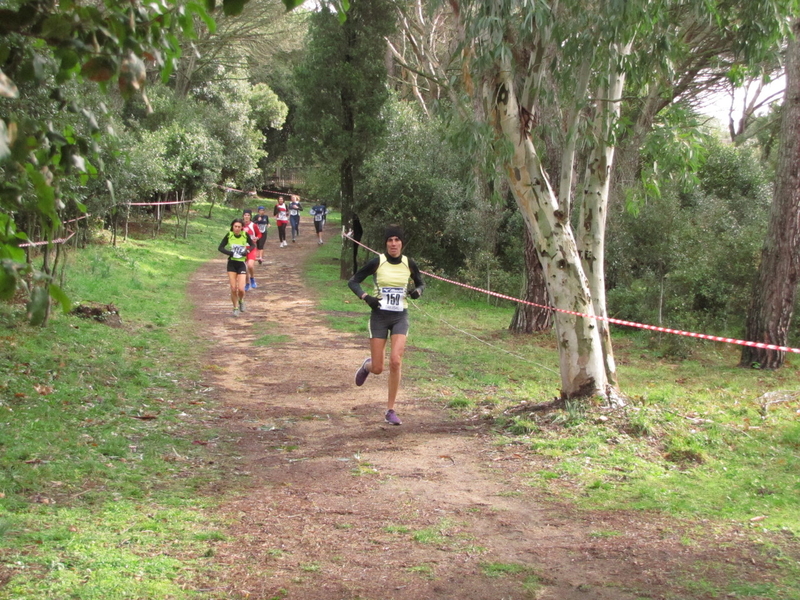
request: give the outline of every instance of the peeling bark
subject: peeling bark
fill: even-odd
[[[551,300],[556,308],[589,315],[588,318],[556,311],[555,320],[558,343],[563,398],[575,398],[599,395],[607,398],[608,384],[603,359],[602,345],[596,320],[588,281],[585,275],[572,229],[551,187],[536,150],[522,128],[513,80],[508,69],[497,72],[491,91],[495,113],[495,129],[513,146],[513,155],[506,166],[510,187],[539,254]]]

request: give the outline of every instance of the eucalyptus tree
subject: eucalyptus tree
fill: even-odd
[[[395,5],[400,32],[388,40],[394,65],[390,72],[390,79],[399,97],[416,103],[425,115],[431,118],[447,116],[447,111],[454,107],[462,110],[462,117],[468,121],[477,118],[485,121],[482,102],[462,103],[456,88],[459,82],[454,74],[461,70],[457,49],[459,42],[457,20],[449,10],[430,11],[423,0],[396,0]],[[530,333],[550,330],[552,321],[552,312],[544,307],[550,304],[540,262],[529,234],[526,229],[523,235],[522,247],[525,264],[521,297],[526,302],[517,304],[509,328],[513,333]],[[490,146],[476,145],[454,137],[453,142],[460,147],[470,149],[474,155],[474,166],[471,176],[474,188],[481,192],[476,197],[485,204],[484,210],[494,212],[509,194],[508,186],[493,168],[484,168],[492,150]]]
[[[697,127],[692,113],[700,114],[709,99],[752,87],[756,91],[743,106],[742,116],[736,124],[729,114],[728,130],[731,141],[741,144],[756,133],[761,127],[751,127],[755,112],[771,99],[760,98],[757,91],[769,80],[779,76],[783,69],[781,55],[785,42],[787,20],[797,0],[772,0],[760,2],[712,2],[703,7],[697,2],[674,3],[664,14],[664,24],[648,38],[637,41],[638,54],[642,60],[637,73],[633,71],[626,87],[623,117],[628,124],[620,133],[618,139],[617,165],[612,179],[610,197],[612,202],[622,202],[629,187],[641,184],[652,189],[659,179],[656,165],[648,163],[642,150],[653,127],[663,127],[668,120],[671,129],[682,132],[687,139],[697,135],[690,130]],[[701,145],[686,144],[683,171],[694,172],[699,164],[697,156],[703,152]],[[680,121],[675,119],[676,111],[664,119],[665,111],[676,104],[680,104],[687,119]]]
[[[652,115],[698,81],[699,72],[691,68],[678,86],[675,78],[663,78],[698,46],[688,31],[702,38],[709,35],[708,29],[677,26],[685,23],[711,24],[744,48],[759,36],[761,24],[757,19],[742,19],[750,2],[617,2],[601,0],[589,3],[496,1],[488,3],[469,0],[437,5],[456,28],[458,44],[449,46],[449,53],[425,54],[421,44],[413,44],[415,55],[424,57],[410,68],[432,72],[428,80],[447,87],[450,99],[466,113],[488,117],[501,165],[527,225],[543,267],[551,301],[558,310],[555,321],[559,341],[563,398],[598,394],[610,398],[615,396],[616,372],[606,319],[604,268],[605,223],[616,150],[630,118],[623,90],[628,87],[653,97]],[[758,4],[775,13],[774,24],[791,3],[778,1]],[[667,80],[670,94],[661,98]],[[745,59],[733,52],[734,63]],[[734,19],[725,18],[734,7]],[[427,13],[417,12],[417,21]],[[481,100],[480,111],[473,108]]]
[[[335,166],[339,173],[342,219],[345,224],[351,219],[359,168],[382,135],[384,126],[380,118],[380,110],[387,98],[385,54],[386,50],[385,38],[394,28],[393,14],[387,0],[371,0],[352,3],[344,23],[325,5],[312,16],[306,58],[295,74],[300,98],[294,123],[297,143],[312,161]],[[340,276],[345,279],[350,275],[347,258],[350,249],[343,246]]]
[[[450,88],[450,97],[460,105],[459,93],[468,95],[470,106],[478,100],[494,135],[494,142],[506,178],[540,257],[551,301],[558,311],[555,320],[559,343],[563,398],[597,395],[613,399],[616,373],[607,328],[600,318],[605,315],[603,253],[605,209],[625,72],[622,67],[631,59],[634,36],[645,35],[653,20],[645,15],[641,6],[606,2],[572,5],[501,1],[489,3],[467,2],[450,4],[461,42],[458,52],[462,82]],[[555,115],[566,132],[560,157],[547,168],[543,155],[547,147],[534,145],[531,135],[537,106],[542,113]],[[576,163],[580,149],[586,158],[581,198],[574,200]],[[576,203],[580,213],[578,237],[572,227],[572,212]],[[556,193],[550,183],[553,172],[559,173],[559,189]],[[453,69],[446,64],[439,75]]]
[[[800,19],[795,19],[792,25],[792,33],[786,55],[787,82],[782,113],[779,153],[776,171],[776,180],[767,235],[761,254],[761,260],[747,317],[746,340],[782,346],[788,345],[789,326],[792,319],[800,276],[800,41]],[[786,352],[756,348],[743,347],[740,365],[773,369],[783,365]]]

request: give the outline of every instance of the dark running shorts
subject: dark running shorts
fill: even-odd
[[[323,222],[321,221],[314,221],[315,231],[318,233],[322,232],[322,228]]]
[[[262,233],[261,237],[257,239],[256,244],[256,248],[260,250],[263,250],[267,237],[267,233],[266,231]]]
[[[229,259],[227,263],[227,272],[233,272],[239,274],[247,274],[247,269],[246,265],[244,261],[236,260]]]
[[[399,312],[379,310],[373,310],[369,322],[369,337],[374,338],[387,339],[390,331],[392,335],[407,335],[409,328],[408,312],[405,310]]]

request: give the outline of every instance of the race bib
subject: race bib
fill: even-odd
[[[403,310],[403,300],[406,294],[405,288],[399,287],[382,287],[380,290],[381,295],[380,304],[380,309],[390,311],[399,312]]]
[[[315,214],[314,219],[316,221],[322,221],[323,219],[323,215],[321,214]]]
[[[263,234],[266,230],[266,224],[260,224],[259,222],[258,227],[259,231]]]
[[[245,256],[245,252],[247,248],[246,246],[236,245],[231,245],[231,250],[233,254],[232,258],[241,258]]]
[[[289,211],[289,214],[292,216],[297,216],[299,214],[297,210],[292,209],[292,210]]]

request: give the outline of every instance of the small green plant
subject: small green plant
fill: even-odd
[[[473,405],[473,402],[469,399],[465,397],[456,397],[449,400],[447,404],[448,408],[461,408],[459,409],[467,408]]]
[[[276,450],[280,452],[292,452],[299,449],[300,446],[296,444],[282,444],[284,445],[276,446],[275,449]]]
[[[529,570],[526,566],[516,563],[506,563],[495,562],[491,563],[481,563],[481,569],[484,575],[495,578],[511,575],[515,575],[526,572]]]
[[[405,568],[407,572],[416,574],[430,579],[434,579],[434,569],[431,565],[427,564],[423,564],[421,565],[417,565]]]
[[[627,430],[631,435],[641,437],[649,437],[655,435],[655,426],[653,422],[649,417],[645,409],[634,412],[629,418]]]
[[[253,343],[253,345],[262,347],[269,346],[275,346],[288,343],[291,341],[291,337],[287,335],[277,334],[266,334],[256,339]]]
[[[383,529],[389,533],[404,534],[409,533],[410,529],[408,527],[400,525],[388,525]]]
[[[516,435],[528,435],[539,431],[539,426],[535,421],[522,417],[516,416],[511,419],[511,421],[505,425],[505,429],[509,434]]]
[[[199,541],[224,541],[228,538],[220,532],[216,531],[212,531],[210,532],[203,532],[195,534],[195,539]]]
[[[704,463],[706,459],[704,450],[698,440],[693,436],[686,436],[676,435],[668,439],[665,444],[665,457],[668,461],[685,466],[696,465]]]
[[[586,420],[586,406],[584,401],[576,400],[565,400],[563,410],[555,412],[552,417],[552,423],[566,427],[571,427],[576,426],[582,423]]]
[[[12,519],[0,518],[0,541],[13,533],[14,529],[14,524]]]
[[[600,479],[596,479],[586,486],[589,490],[607,490],[612,488],[613,486],[609,483]]]
[[[437,544],[441,545],[446,544],[448,540],[449,530],[452,529],[453,525],[451,521],[447,519],[442,519],[437,525],[414,532],[412,536],[412,540],[425,544]]]
[[[380,475],[378,469],[368,462],[360,460],[356,466],[351,469],[351,473],[356,476]]]
[[[526,577],[523,581],[522,586],[526,593],[530,596],[534,598],[538,597],[537,595],[541,589],[542,585],[540,577],[536,575],[532,574]]]
[[[311,563],[301,564],[300,567],[304,572],[320,572],[321,568],[318,562],[313,562]]]
[[[620,536],[621,534],[620,532],[612,530],[598,530],[589,533],[590,537],[597,538],[608,538]]]

